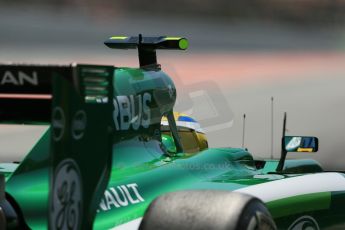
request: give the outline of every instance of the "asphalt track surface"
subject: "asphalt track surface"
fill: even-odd
[[[118,66],[137,66],[136,51],[119,51],[111,50],[102,45],[102,41],[110,35],[143,33],[153,35],[160,34],[183,35],[189,38],[191,44],[188,52],[168,51],[160,51],[157,56],[163,68],[175,81],[178,92],[178,99],[176,110],[189,114],[199,120],[207,133],[211,147],[226,146],[238,147],[242,145],[242,117],[246,113],[245,145],[255,156],[265,158],[271,156],[271,97],[274,97],[274,114],[273,151],[274,157],[279,157],[283,115],[284,111],[288,113],[287,130],[288,135],[310,135],[319,137],[320,147],[318,154],[289,154],[291,158],[310,157],[319,160],[327,170],[345,170],[345,120],[345,73],[344,32],[335,28],[324,28],[304,29],[270,23],[246,22],[221,22],[204,19],[168,18],[163,22],[152,16],[120,16],[110,20],[97,20],[67,11],[55,12],[42,9],[28,10],[21,12],[16,9],[0,9],[0,14],[0,62],[63,63],[77,62],[103,64],[114,64]],[[0,130],[1,161],[19,161],[47,127],[16,126],[1,125]]]

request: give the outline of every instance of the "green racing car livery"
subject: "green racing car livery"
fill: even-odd
[[[20,124],[51,125],[20,163],[1,163],[0,216],[0,229],[150,229],[154,228],[177,229],[321,229],[345,227],[345,175],[340,172],[325,172],[316,161],[306,159],[292,160],[257,160],[244,148],[203,148],[195,152],[186,151],[174,113],[176,90],[173,80],[161,70],[156,57],[156,49],[168,49],[185,50],[188,46],[187,39],[179,37],[139,37],[114,36],[105,42],[108,47],[118,49],[138,48],[140,68],[74,64],[62,66],[25,65],[6,64],[0,65],[0,73],[3,78],[0,87],[0,115],[2,124]],[[294,148],[311,152],[317,143],[313,140],[313,146],[299,146],[297,141],[307,137],[286,137],[284,144],[291,146],[294,139]],[[162,117],[166,117],[165,123],[170,129],[162,129]]]

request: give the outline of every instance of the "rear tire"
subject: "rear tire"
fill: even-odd
[[[150,229],[165,229],[170,230],[174,229],[183,230],[202,229],[239,230],[248,229],[246,230],[263,229],[272,230],[277,228],[269,212],[262,201],[254,197],[239,193],[223,191],[207,190],[200,191],[184,191],[169,193],[159,197],[152,202],[146,211],[139,229],[143,230]]]

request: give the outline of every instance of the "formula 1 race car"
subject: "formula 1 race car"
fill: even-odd
[[[12,124],[51,125],[21,162],[1,164],[0,187],[0,229],[229,229],[317,229],[345,227],[345,175],[340,172],[324,172],[319,164],[312,160],[284,160],[289,151],[306,152],[317,152],[318,142],[316,137],[283,137],[281,160],[256,160],[245,148],[209,148],[205,135],[198,125],[183,123],[195,121],[191,118],[174,112],[176,92],[173,80],[162,71],[156,57],[156,49],[186,50],[188,46],[187,39],[179,37],[144,37],[140,35],[135,37],[118,36],[109,38],[105,43],[108,47],[116,49],[138,49],[140,68],[76,64],[56,66],[0,64],[0,118],[2,124]]]

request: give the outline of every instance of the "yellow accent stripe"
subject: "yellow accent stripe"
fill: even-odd
[[[313,148],[303,148],[299,147],[297,150],[297,152],[313,152]]]
[[[119,39],[123,40],[129,38],[125,36],[112,36],[114,37],[110,37],[110,39],[115,39],[113,40],[118,39]]]
[[[180,37],[166,37],[165,40],[179,40],[183,38]]]

